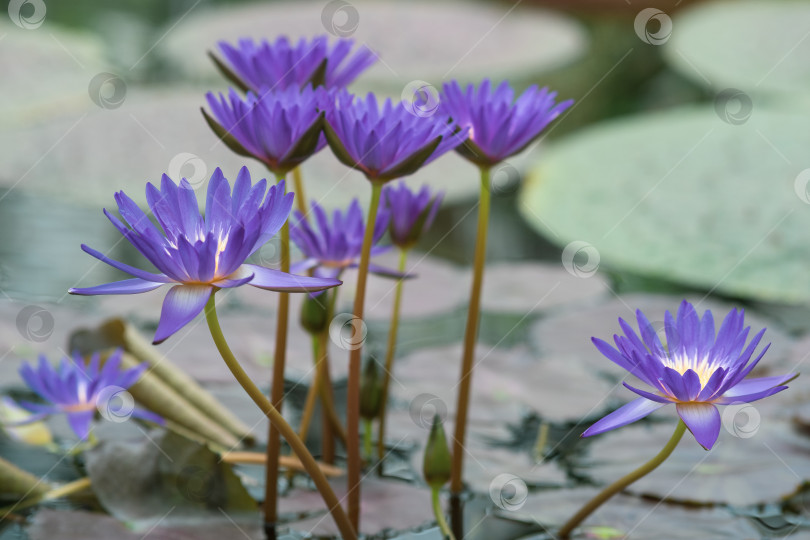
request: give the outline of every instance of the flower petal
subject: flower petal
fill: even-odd
[[[148,281],[138,278],[124,280],[86,288],[70,288],[68,292],[71,294],[82,295],[103,295],[110,294],[114,295],[143,293],[153,290],[165,284],[166,283]]]
[[[638,398],[604,417],[595,423],[582,433],[582,437],[587,437],[599,434],[637,421],[664,406],[664,404],[651,401],[645,398]]]
[[[728,405],[742,403],[750,403],[770,396],[780,392],[788,388],[787,386],[779,386],[760,391],[738,396],[725,396],[712,402],[719,405]]]
[[[677,412],[697,441],[702,446],[707,450],[711,449],[715,443],[719,435],[721,424],[721,418],[719,412],[715,406],[710,403],[680,403],[676,404]]]
[[[80,440],[86,440],[89,435],[93,418],[96,411],[95,409],[87,410],[67,413],[67,419],[71,428]]]
[[[342,284],[340,280],[295,275],[251,264],[246,264],[242,266],[256,276],[248,283],[256,287],[269,290],[284,292],[311,292],[324,290]]]
[[[117,269],[144,280],[148,281],[168,283],[172,281],[169,277],[164,274],[157,274],[139,269],[118,261],[111,259],[100,252],[82,243],[81,249],[90,255],[103,262]]]
[[[734,397],[738,398],[745,395],[757,393],[779,386],[783,385],[798,376],[797,374],[786,374],[788,375],[748,379],[742,381],[724,393],[723,398],[730,398]]]
[[[154,339],[153,344],[161,343],[196,317],[203,309],[213,290],[211,285],[176,285],[170,289],[164,300],[157,330]]]

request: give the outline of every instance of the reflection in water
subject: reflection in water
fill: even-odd
[[[94,259],[81,250],[80,245],[85,243],[119,260],[124,260],[136,266],[143,266],[132,248],[113,227],[99,209],[71,205],[61,201],[27,193],[18,189],[0,189],[0,230],[5,231],[0,237],[0,296],[21,299],[61,301],[66,297],[68,288],[79,285],[88,286],[126,277],[125,275]]]

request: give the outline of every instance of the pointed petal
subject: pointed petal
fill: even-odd
[[[702,446],[707,450],[711,449],[715,443],[719,435],[721,424],[721,418],[716,406],[710,403],[696,403],[680,403],[676,404],[677,412],[697,441]]]
[[[673,400],[666,397],[648,392],[634,387],[623,381],[624,386],[635,393],[649,400],[664,404],[673,402]]]
[[[150,272],[144,271],[121,262],[109,258],[100,252],[82,243],[81,249],[90,255],[103,262],[115,268],[131,275],[148,281],[170,283],[172,280],[163,274],[157,274]]]
[[[110,294],[114,295],[143,293],[153,290],[165,284],[166,283],[148,281],[138,278],[124,280],[87,288],[72,288],[67,291],[71,294],[82,295],[103,295]]]
[[[595,435],[620,427],[627,425],[647,416],[656,410],[664,406],[664,403],[658,403],[642,398],[638,398],[604,417],[595,423],[582,433],[582,437],[587,437]]]
[[[738,398],[749,394],[758,393],[778,386],[782,386],[797,376],[797,374],[788,374],[788,375],[768,377],[748,379],[742,381],[724,393],[723,398]]]
[[[132,410],[131,415],[132,417],[137,418],[160,425],[165,425],[165,420],[161,416],[153,412],[146,410],[136,408]]]
[[[68,413],[67,417],[70,427],[79,438],[81,440],[86,440],[89,435],[93,418],[95,413],[95,408],[87,411],[81,411]]]
[[[788,388],[787,386],[779,386],[738,396],[725,396],[712,402],[719,405],[727,405],[743,403],[750,403],[770,396],[780,392]]]
[[[341,280],[294,275],[256,265],[246,264],[242,266],[255,275],[253,280],[249,284],[256,287],[264,289],[285,292],[311,292],[324,290],[342,284]]]
[[[171,288],[164,299],[160,319],[153,343],[158,344],[165,340],[195,318],[203,309],[213,290],[210,285],[177,285]]]

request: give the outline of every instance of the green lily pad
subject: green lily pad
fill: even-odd
[[[665,58],[677,71],[701,85],[717,91],[727,88],[737,88],[747,92],[777,95],[788,93],[802,93],[807,95],[810,87],[810,65],[807,61],[810,50],[810,42],[807,38],[810,3],[789,0],[771,0],[767,2],[746,0],[705,3],[680,13],[673,22],[672,38],[664,46]]]
[[[599,125],[555,145],[532,172],[521,193],[520,210],[533,227],[563,248],[563,263],[586,276],[595,264],[739,297],[796,304],[810,300],[810,273],[806,270],[810,252],[806,231],[810,228],[810,198],[808,194],[807,149],[810,145],[807,117],[792,111],[757,110],[744,124],[726,123],[713,108],[701,107],[675,110]]]
[[[196,525],[208,523],[212,524],[255,520],[258,505],[249,495],[232,469],[208,448],[172,432],[153,431],[134,444],[132,440],[104,441],[86,453],[88,473],[95,493],[101,504],[110,514],[138,529],[147,529],[158,525],[169,526],[173,524]]]

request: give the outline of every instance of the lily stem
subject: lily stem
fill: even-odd
[[[298,209],[304,217],[305,222],[307,219],[307,204],[303,181],[300,165],[292,169],[296,205]]]
[[[226,341],[221,329],[216,312],[215,294],[212,294],[205,307],[205,312],[210,332],[220,354],[237,381],[266,416],[277,431],[283,436],[299,459],[321,495],[343,538],[357,540],[357,534],[349,521],[327,479],[314,458],[307,449],[305,444],[298,436],[295,431],[283,417],[281,413],[253,382],[236,359]]]
[[[662,450],[652,459],[627,475],[619,479],[608,486],[579,510],[576,514],[567,521],[558,532],[558,538],[565,540],[569,538],[572,531],[585,519],[605,502],[631,484],[654,470],[668,458],[677,446],[685,432],[687,426],[680,419],[670,439]]]
[[[460,378],[452,459],[451,493],[458,495],[463,490],[463,471],[464,447],[474,360],[474,356],[479,324],[480,302],[486,256],[488,225],[490,210],[490,168],[480,167],[480,194],[479,199],[477,232],[474,256],[473,279],[465,331],[464,345]]]
[[[377,447],[377,455],[379,464],[378,473],[383,474],[383,460],[385,452],[385,446],[384,442],[386,422],[386,415],[389,389],[395,353],[401,307],[401,303],[404,279],[399,279],[396,286],[393,308],[390,325],[388,338],[384,373],[382,385],[381,408],[380,414]],[[407,249],[401,249],[400,254],[398,270],[401,274],[405,272],[407,257],[408,253]]]
[[[279,293],[272,382],[271,387],[271,401],[275,409],[281,413],[284,396],[284,383],[289,306],[289,293]],[[266,532],[276,525],[278,514],[277,504],[278,492],[279,459],[281,454],[281,442],[280,435],[272,421],[268,428],[266,479],[264,509],[264,520]],[[280,231],[280,270],[289,274],[290,266],[290,242],[289,219],[283,225]],[[276,181],[280,181],[284,178],[277,174]]]
[[[350,350],[347,392],[347,475],[348,497],[348,513],[355,530],[359,530],[360,507],[360,485],[361,463],[359,431],[360,408],[359,404],[362,350],[362,342]],[[355,321],[363,324],[364,309],[366,286],[371,250],[383,183],[372,180],[371,200],[366,222],[364,238],[358,272],[353,314]]]
[[[449,540],[455,540],[455,537],[448,524],[444,515],[440,500],[440,487],[431,487],[432,508],[437,521],[437,523],[444,537]]]

